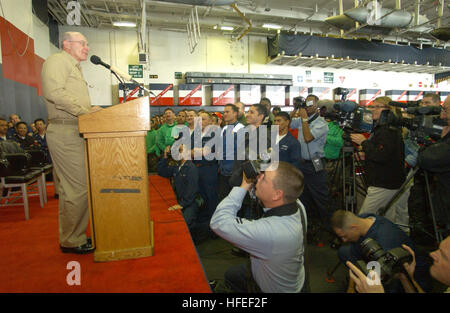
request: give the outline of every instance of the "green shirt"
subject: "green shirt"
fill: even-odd
[[[175,125],[177,125],[175,121],[170,127],[167,123],[166,123],[160,127],[157,134],[156,145],[159,150],[160,153],[165,151],[163,150],[165,150],[167,146],[171,146],[174,142],[175,141],[171,134],[172,134],[172,130]]]
[[[153,130],[148,131],[146,136],[145,138],[146,144],[146,148],[147,154],[152,153],[156,153],[156,138],[157,130],[151,129]],[[158,153],[159,155],[159,150]]]
[[[336,122],[329,122],[328,125],[328,130],[329,128],[328,134],[326,139],[326,143],[324,147],[324,152],[325,158],[330,159],[336,159],[339,157],[341,148],[343,146],[344,142],[342,137],[343,131]]]

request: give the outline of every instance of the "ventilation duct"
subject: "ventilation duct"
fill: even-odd
[[[356,22],[352,19],[343,14],[340,15],[332,16],[325,19],[325,22],[340,29],[348,30],[354,27]]]
[[[375,25],[377,26],[389,28],[401,28],[410,27],[414,26],[415,14],[402,10],[394,10],[386,8],[380,8],[378,12],[378,18]],[[368,23],[369,18],[372,11],[367,8],[361,7],[348,9],[344,14],[344,15],[360,23],[364,24]],[[426,17],[419,15],[418,24],[425,24],[428,20]]]
[[[355,21],[343,14],[335,16],[329,17],[324,21],[333,26],[343,30],[348,31],[355,28]],[[390,29],[377,26],[372,26],[368,25],[358,29],[355,33],[370,35],[388,35],[391,31]]]

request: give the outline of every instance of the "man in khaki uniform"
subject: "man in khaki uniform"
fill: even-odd
[[[43,65],[42,74],[43,95],[47,107],[49,123],[47,131],[47,141],[53,164],[60,182],[58,190],[59,196],[59,239],[62,252],[83,254],[93,252],[93,248],[85,233],[88,226],[89,218],[87,187],[85,168],[84,140],[80,135],[78,129],[78,116],[84,114],[99,110],[99,107],[91,107],[88,86],[81,71],[80,62],[87,59],[89,50],[88,43],[85,37],[81,33],[69,32],[63,35],[63,50],[50,56]]]

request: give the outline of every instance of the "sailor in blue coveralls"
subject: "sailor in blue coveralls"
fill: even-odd
[[[298,168],[301,157],[301,147],[299,141],[291,135],[289,131],[290,117],[287,112],[281,112],[276,114],[274,120],[274,125],[277,125],[279,128],[276,142],[278,146],[279,152],[279,161],[282,161],[290,163]]]

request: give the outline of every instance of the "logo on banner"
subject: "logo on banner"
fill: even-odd
[[[187,95],[186,96],[181,102],[180,100],[180,104],[184,103],[185,102],[190,98],[191,98],[193,94],[197,92],[202,86],[200,83],[199,85],[198,85]]]
[[[340,82],[343,83],[346,77],[344,76],[339,76]]]
[[[234,85],[231,85],[225,92],[220,95],[214,103],[214,104],[218,104],[230,91],[234,89]]]
[[[173,86],[173,84],[168,85],[160,94],[159,94],[153,99],[151,101],[152,104],[156,103],[160,98],[170,90]]]

